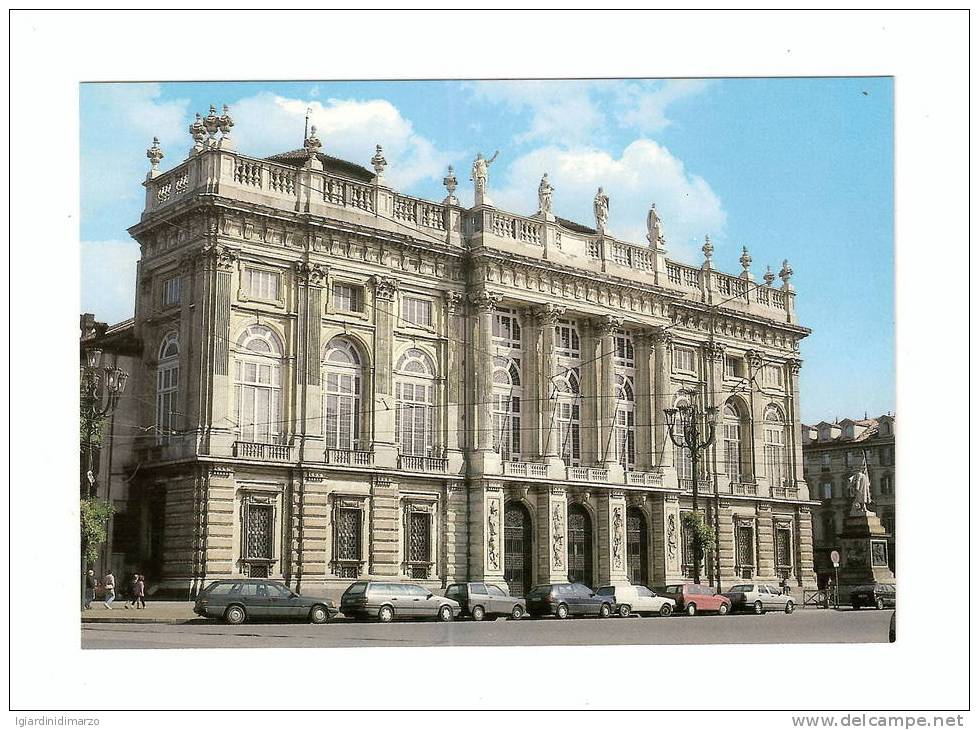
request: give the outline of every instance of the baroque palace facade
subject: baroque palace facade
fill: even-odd
[[[570,580],[596,585],[619,579],[653,586],[684,579],[692,570],[691,536],[684,535],[682,514],[692,508],[690,456],[671,445],[662,411],[685,402],[719,408],[717,439],[701,461],[700,505],[718,532],[718,552],[705,561],[704,579],[725,585],[746,578],[814,587],[810,498],[803,476],[799,413],[799,341],[810,332],[796,323],[790,267],[755,283],[746,250],[738,277],[715,271],[709,238],[701,268],[669,261],[658,215],[650,210],[648,245],[624,242],[607,234],[608,198],[598,191],[595,229],[553,215],[553,188],[542,179],[537,214],[525,217],[497,209],[487,195],[490,158],[474,161],[475,206],[461,207],[451,167],[444,182],[449,195],[440,203],[402,195],[386,185],[381,147],[371,161],[374,171],[324,154],[314,128],[303,149],[260,160],[234,151],[230,116],[213,110],[190,127],[195,145],[186,159],[163,173],[159,145],[150,148],[145,211],[130,233],[140,243],[135,319],[110,331],[136,350],[129,392],[115,417],[112,458],[126,484],[111,486],[122,509],[111,549],[122,567],[144,572],[164,590],[190,596],[212,579],[239,575],[280,578],[299,590],[338,594],[356,578],[416,580],[436,589],[459,579],[506,581],[518,595],[534,584]]]

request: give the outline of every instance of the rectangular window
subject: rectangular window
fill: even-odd
[[[361,508],[341,507],[337,513],[335,559],[343,561],[360,561],[362,555],[361,536],[362,512]]]
[[[502,394],[494,394],[494,448],[501,456],[504,461],[520,461],[520,398]]]
[[[833,495],[833,487],[832,482],[823,482],[820,487],[821,491],[821,499],[832,499]]]
[[[245,280],[245,290],[249,297],[256,299],[279,301],[280,278],[278,273],[254,268],[246,267],[244,274]]]
[[[820,455],[820,462],[823,469],[827,469],[831,466],[832,458],[830,452],[825,452]]]
[[[731,482],[741,482],[742,476],[741,444],[740,435],[740,424],[736,423],[723,423],[723,442],[724,448],[725,470]]]
[[[579,466],[581,462],[580,441],[580,405],[576,402],[559,402],[557,406],[557,412],[559,444],[559,450],[564,461],[567,466]]]
[[[401,319],[407,322],[425,327],[432,327],[432,315],[433,309],[431,300],[414,298],[406,296],[402,298],[402,308]]]
[[[635,469],[636,458],[635,447],[635,420],[633,411],[621,408],[616,411],[615,430],[615,439],[618,462],[624,467],[625,471],[631,471]]]
[[[166,441],[175,429],[177,410],[177,401],[179,366],[175,364],[168,367],[162,367],[158,372],[156,426],[158,439],[162,442]]]
[[[616,333],[615,338],[615,365],[622,367],[635,367],[635,362],[634,347],[632,337],[626,333],[621,331]]]
[[[744,363],[741,358],[732,356],[726,356],[724,360],[725,366],[724,375],[729,378],[740,378],[744,376]]]
[[[736,550],[736,569],[741,577],[752,577],[754,565],[754,529],[750,523],[739,523],[736,526],[735,532]]]
[[[180,298],[181,290],[180,286],[181,280],[179,276],[174,276],[164,280],[163,285],[163,307],[175,306],[180,303]]]
[[[695,354],[692,349],[683,347],[675,347],[673,351],[673,368],[677,371],[692,373],[696,372],[695,359]]]
[[[692,482],[692,461],[688,449],[674,446],[674,460],[678,478],[681,482],[681,486],[685,482]]]
[[[580,358],[580,339],[575,323],[567,320],[559,320],[555,327],[555,349],[558,355],[573,358]]]
[[[492,331],[494,342],[508,347],[511,349],[520,349],[521,345],[521,329],[518,318],[512,311],[505,309],[499,309],[494,312]]]
[[[765,444],[764,451],[767,477],[771,486],[781,486],[786,479],[785,458],[784,429],[780,426],[766,426],[764,433]]]
[[[411,578],[424,579],[429,578],[432,548],[431,537],[431,518],[429,512],[416,509],[408,509],[406,531],[407,537],[406,554],[408,565],[408,573]]]
[[[247,504],[247,516],[245,550],[245,559],[271,560],[273,556],[273,533],[272,529],[273,509],[272,504]]]
[[[335,311],[352,312],[362,312],[364,308],[363,291],[362,287],[345,283],[335,282],[332,287],[333,305]]]
[[[774,365],[765,365],[763,369],[763,383],[767,386],[780,388],[784,387],[783,370],[780,366]]]
[[[791,529],[787,526],[777,526],[775,530],[775,555],[777,568],[791,568],[793,563],[792,558],[792,552]]]
[[[395,383],[396,394],[395,423],[395,438],[401,454],[413,456],[432,456],[435,444],[435,435],[434,428],[435,422],[434,387],[423,383]]]

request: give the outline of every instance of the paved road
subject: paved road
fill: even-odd
[[[349,647],[382,646],[501,646],[755,643],[875,643],[887,641],[891,610],[834,611],[830,610],[801,610],[793,614],[771,613],[760,616],[749,615],[610,619],[579,618],[562,621],[552,618],[535,620],[474,622],[461,620],[448,623],[426,622],[399,622],[391,624],[357,623],[341,620],[320,626],[305,624],[249,624],[234,627],[208,621],[177,625],[153,624],[82,624],[82,649],[166,648]]]

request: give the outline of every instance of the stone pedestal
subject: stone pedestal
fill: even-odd
[[[846,515],[843,531],[838,538],[841,548],[841,565],[839,571],[839,585],[843,588],[866,584],[886,583],[893,584],[896,578],[888,565],[888,535],[875,512]]]

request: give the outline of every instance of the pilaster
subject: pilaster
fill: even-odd
[[[670,348],[672,341],[672,335],[666,326],[654,329],[652,334],[654,375],[653,382],[653,415],[650,421],[653,425],[654,458],[656,465],[672,476],[674,486],[676,483],[676,475],[673,469],[673,454],[665,422],[664,410],[671,405],[668,396],[670,389]]]
[[[646,331],[638,333],[634,338],[635,356],[635,382],[636,388],[635,399],[636,445],[636,470],[641,471],[650,471],[658,466],[655,459],[655,414],[653,376],[653,344],[651,332]]]
[[[369,573],[376,576],[395,579],[399,574],[400,521],[398,508],[400,492],[398,484],[387,477],[375,474],[372,479],[371,492],[371,507],[369,527]]]
[[[374,457],[374,465],[383,468],[397,468],[398,455],[395,443],[395,410],[389,405],[394,402],[393,383],[393,346],[395,314],[394,309],[398,283],[396,279],[376,276],[372,278],[373,290],[375,331],[374,336],[374,397],[373,401],[374,433],[373,437]]]
[[[473,343],[472,361],[474,365],[474,391],[472,399],[475,413],[475,448],[470,456],[471,474],[498,474],[502,468],[499,454],[494,451],[493,442],[494,431],[492,397],[493,352],[492,327],[493,311],[496,304],[502,299],[501,295],[483,289],[471,296],[474,312],[475,323],[471,331],[475,329],[476,337]]]
[[[567,493],[563,487],[540,486],[536,488],[537,492],[538,524],[538,559],[537,574],[539,583],[564,582],[568,577],[567,554]]]
[[[487,481],[473,484],[469,489],[469,555],[470,559],[469,574],[471,580],[502,582],[504,566],[503,555],[503,519],[504,513],[503,486],[502,482]]]
[[[625,525],[626,515],[626,502],[624,492],[618,491],[607,491],[600,494],[598,500],[598,584],[627,581]]]

